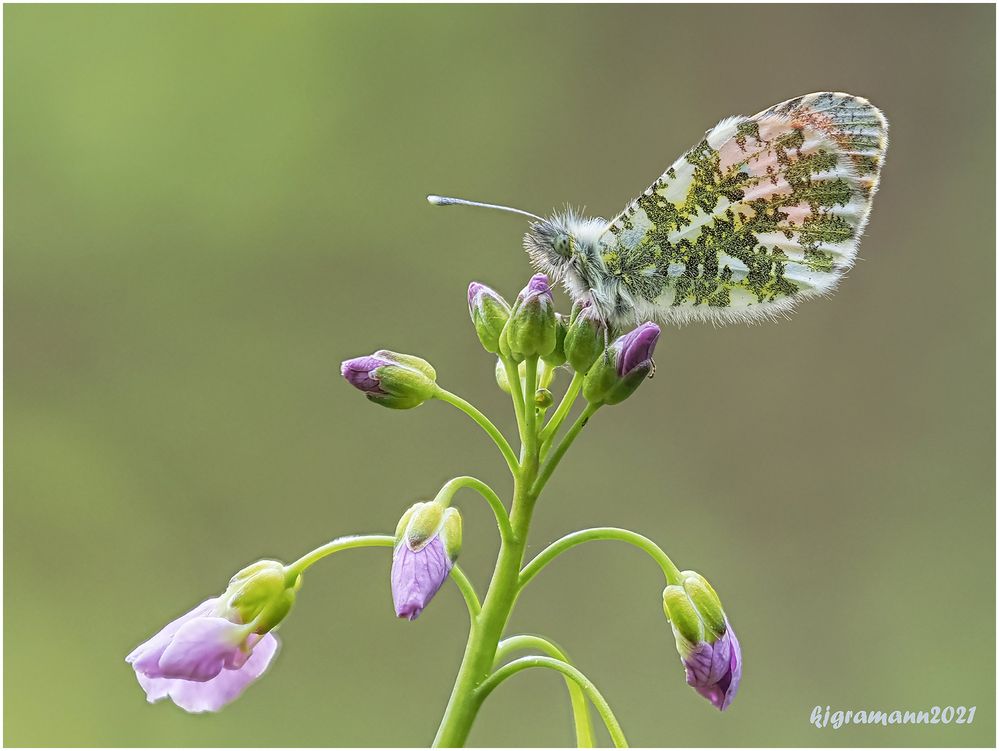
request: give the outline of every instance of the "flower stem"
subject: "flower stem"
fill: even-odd
[[[681,578],[679,570],[665,552],[651,539],[629,530],[611,527],[601,527],[582,530],[569,534],[552,543],[523,568],[520,576],[519,585],[521,590],[549,563],[560,554],[582,543],[594,540],[615,540],[628,543],[646,552],[661,568],[668,584],[680,584]]]
[[[349,549],[367,547],[393,547],[396,539],[391,535],[353,535],[336,538],[314,550],[285,567],[286,579],[292,584],[297,577],[316,562],[334,553]]]
[[[505,665],[490,675],[475,691],[483,699],[502,682],[513,675],[525,669],[540,667],[556,670],[576,682],[589,698],[599,713],[616,748],[628,747],[627,741],[620,726],[609,705],[592,682],[580,671],[562,660],[541,656],[533,656],[520,658]]]
[[[528,358],[525,362],[526,377],[524,398],[525,406],[526,425],[528,436],[536,443],[538,438],[537,421],[537,409],[535,403],[535,393],[537,389],[538,375],[538,356]]]
[[[556,433],[575,402],[583,383],[583,374],[576,372],[573,377],[563,397],[548,423],[541,432],[542,450],[543,455]]]
[[[595,744],[592,723],[586,697],[579,685],[571,677],[565,676],[565,681],[570,700],[573,715],[576,737],[576,747],[581,748],[594,748]],[[552,642],[542,637],[534,635],[518,635],[504,639],[499,645],[495,659],[496,666],[508,655],[516,651],[529,650],[537,650],[568,664],[572,664],[564,651]]]
[[[480,411],[470,403],[458,396],[442,388],[435,394],[435,398],[455,406],[469,416],[491,437],[506,461],[512,473],[516,473],[518,462],[516,455],[506,439],[495,425]]]
[[[515,411],[522,448],[524,445],[526,432],[525,400],[520,378],[519,369],[518,365],[512,360],[507,358],[501,358],[507,375],[507,379]]]
[[[495,515],[502,539],[510,539],[513,533],[506,507],[492,488],[482,481],[470,476],[461,476],[448,481],[437,494],[436,500],[446,505],[450,504],[451,499],[458,490],[467,487],[475,490],[486,500]]]

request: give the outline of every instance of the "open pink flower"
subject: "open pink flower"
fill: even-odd
[[[240,696],[245,689],[265,671],[280,645],[272,632],[261,636],[248,631],[248,627],[219,616],[221,598],[212,598],[170,623],[150,639],[137,647],[125,660],[133,667],[150,703],[169,698],[180,707],[190,712],[216,711]]]

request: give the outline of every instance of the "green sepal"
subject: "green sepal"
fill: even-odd
[[[564,346],[568,325],[566,317],[556,312],[555,317],[555,345],[553,350],[548,354],[543,356],[543,361],[553,368],[563,365],[566,361],[566,356]]]
[[[232,579],[222,598],[226,607],[237,619],[239,623],[251,623],[263,612],[269,609],[289,591],[284,565],[277,561],[265,560],[251,565],[238,572]]]
[[[395,533],[395,540],[396,544],[402,541],[403,534],[416,508],[422,505],[422,502],[418,502],[404,512],[397,525]]]
[[[597,405],[604,404],[608,395],[619,379],[616,369],[615,359],[609,352],[606,356],[600,355],[586,373],[583,381],[582,392],[584,397],[590,404]]]
[[[434,397],[438,390],[436,383],[436,371],[427,361],[415,356],[396,353],[386,350],[379,350],[373,357],[389,360],[391,364],[380,366],[373,371],[384,394],[365,394],[370,400],[383,406],[396,409],[408,409],[413,408]]]
[[[481,344],[486,351],[495,354],[499,352],[499,339],[505,325],[509,318],[511,309],[508,303],[497,294],[493,292],[493,294],[481,294],[481,305],[474,306],[471,313],[472,321]]]
[[[550,355],[554,350],[556,342],[556,328],[555,313],[550,302],[541,300],[536,294],[525,300],[518,299],[500,336],[499,346],[501,354],[519,363],[529,357]]]
[[[404,532],[405,542],[411,550],[418,551],[426,545],[440,529],[445,509],[442,504],[434,502],[417,503],[412,509],[412,513]]]
[[[714,590],[704,577],[694,571],[684,571],[683,587],[688,597],[692,601],[700,615],[708,635],[708,641],[713,642],[724,634],[727,629],[724,611],[720,599]]]
[[[663,592],[663,601],[664,611],[671,625],[677,640],[678,649],[683,646],[682,641],[688,646],[695,645],[704,640],[704,627],[697,610],[687,595],[683,587],[678,585],[668,585]]]
[[[641,384],[653,371],[653,366],[651,362],[636,367],[624,377],[619,379],[605,395],[604,403],[608,405],[614,405],[619,403],[630,397]]]
[[[291,589],[286,589],[269,604],[259,615],[256,619],[256,623],[253,633],[264,634],[276,627],[289,613],[296,599],[295,591]]]
[[[456,508],[450,507],[444,511],[443,518],[443,522],[440,529],[440,534],[444,547],[445,551],[452,563],[457,559],[461,549],[462,541],[462,522],[460,514]]]
[[[606,345],[606,330],[600,322],[588,315],[583,317],[579,315],[580,308],[574,306],[573,316],[566,332],[563,346],[567,361],[576,372],[584,374],[589,370],[601,355]]]

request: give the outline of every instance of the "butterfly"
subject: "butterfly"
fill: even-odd
[[[571,210],[547,218],[509,207],[441,196],[427,196],[436,205],[470,205],[511,211],[532,218],[523,244],[535,268],[561,282],[575,303],[592,304],[611,328],[622,331],[648,319],[670,325],[702,320],[715,323],[748,322],[785,315],[801,300],[831,293],[856,258],[860,237],[867,222],[887,148],[887,121],[881,112],[865,99],[843,93],[819,92],[789,100],[751,116],[724,118],[613,220],[583,217]]]

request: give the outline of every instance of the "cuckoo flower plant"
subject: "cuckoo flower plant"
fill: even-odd
[[[432,401],[447,404],[467,415],[496,446],[511,476],[508,501],[483,481],[463,474],[446,482],[431,500],[417,502],[402,512],[394,534],[368,534],[337,537],[288,564],[265,559],[238,572],[224,591],[170,623],[126,657],[149,701],[167,698],[189,712],[217,711],[243,693],[271,664],[279,647],[275,633],[293,607],[305,571],[333,553],[364,547],[392,548],[391,563],[386,572],[385,590],[399,619],[438,629],[435,601],[449,578],[466,604],[470,622],[467,646],[433,744],[450,747],[463,745],[484,702],[495,687],[528,667],[560,672],[568,689],[577,745],[594,746],[591,706],[616,746],[626,746],[624,733],[604,696],[558,645],[543,636],[505,633],[520,592],[553,560],[581,543],[607,539],[635,546],[646,554],[663,576],[663,604],[689,684],[720,710],[731,706],[741,679],[742,661],[738,640],[715,592],[698,573],[681,571],[655,542],[637,533],[614,527],[591,528],[567,534],[527,560],[532,515],[556,470],[597,411],[628,400],[654,372],[653,356],[661,331],[652,321],[625,331],[613,331],[592,303],[577,303],[568,315],[558,314],[548,277],[537,273],[510,304],[498,292],[477,281],[468,286],[467,305],[476,338],[490,357],[482,361],[495,369],[496,382],[510,397],[519,447],[476,406],[439,384],[436,370],[423,358],[382,349],[341,363],[343,379],[377,405],[406,410]],[[463,523],[454,502],[463,489],[487,504],[495,518],[500,546],[484,599],[458,565]],[[380,450],[386,452],[388,439],[381,439]]]

